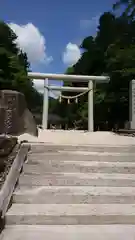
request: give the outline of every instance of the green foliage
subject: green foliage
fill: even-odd
[[[12,30],[8,25],[1,21],[0,24],[0,89],[7,89],[16,90],[21,92],[25,95],[27,102],[28,106],[30,109],[37,108],[41,108],[42,100],[42,95],[37,92],[33,87],[33,82],[29,79],[28,78],[27,73],[28,69],[29,71],[30,65],[28,61],[26,53],[23,53],[18,47],[16,43],[17,36],[15,34]]]
[[[119,0],[114,4],[113,5],[113,9],[115,10],[119,8],[120,6],[124,6],[125,9],[124,10],[122,14],[124,16],[128,17],[128,19],[133,19],[135,15],[135,0]]]

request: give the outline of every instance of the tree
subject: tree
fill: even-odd
[[[22,52],[18,47],[16,43],[17,36],[16,35],[8,25],[1,21],[0,24],[0,89],[7,89],[16,90],[22,92],[25,96],[27,101],[28,107],[33,109],[34,107],[37,108],[42,104],[42,95],[40,94],[34,89],[32,81],[28,78],[27,72],[29,71],[30,65],[28,61],[27,54]]]
[[[124,15],[117,17],[113,14],[108,12],[101,15],[97,32],[96,37],[89,36],[82,41],[81,48],[83,48],[83,53],[81,57],[77,63],[72,67],[74,74],[91,75],[109,75],[111,80],[109,84],[96,84],[94,99],[95,119],[96,125],[101,126],[101,122],[108,122],[109,129],[113,128],[117,122],[122,128],[124,123],[128,119],[129,99],[129,84],[130,80],[135,77],[135,34],[135,21],[131,21]],[[84,123],[83,119],[87,120],[87,96],[81,98],[81,103],[78,107],[78,109],[76,112],[76,118],[81,120],[81,124],[85,124]],[[73,85],[82,86],[79,81],[78,83],[73,83]]]
[[[113,5],[113,9],[115,10],[119,8],[120,6],[124,6],[125,8],[125,9],[122,14],[122,15],[127,17],[132,20],[134,18],[135,14],[135,0],[119,0],[114,4]]]

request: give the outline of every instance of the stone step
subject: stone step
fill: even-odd
[[[7,225],[11,225],[15,224],[19,225],[24,224],[24,225],[28,224],[33,225],[64,225],[68,224],[73,225],[84,225],[97,224],[101,225],[108,224],[135,224],[135,204],[13,204],[6,214],[5,220]]]
[[[60,186],[43,186],[41,187],[33,187],[35,188],[28,187],[19,189],[14,192],[13,197],[13,203],[35,204],[63,204],[79,204],[83,203],[96,204],[115,203],[128,204],[135,203],[135,188],[133,187],[100,187],[78,186],[70,186],[66,187]]]
[[[134,240],[135,238],[135,226],[133,225],[90,225],[76,225],[70,226],[72,225],[63,226],[59,225],[55,226],[45,225],[15,225],[11,226],[7,226],[5,230],[3,232],[0,237],[0,240],[32,240],[38,240],[36,239],[45,240],[77,240],[91,240],[89,239],[96,240]]]
[[[63,151],[75,151],[73,152],[80,150],[78,151],[100,152],[131,152],[135,153],[135,149],[134,145],[126,146],[108,146],[102,145],[104,146],[94,145],[85,145],[81,146],[81,145],[76,146],[72,145],[49,145],[44,144],[40,145],[32,145],[31,147],[31,151],[29,152],[36,153],[52,152]]]
[[[53,160],[76,161],[94,161],[103,162],[101,161],[108,162],[125,162],[123,161],[130,162],[135,162],[135,154],[133,153],[127,154],[129,153],[94,153],[96,152],[86,154],[82,153],[75,154],[70,152],[71,153],[67,152],[69,153],[60,153],[54,154],[50,153],[42,154],[29,154],[27,159],[29,163],[42,161],[49,160]]]
[[[116,187],[120,186],[121,187],[126,187],[130,186],[131,187],[135,187],[135,176],[134,174],[130,174],[110,173],[111,174],[103,173],[66,173],[62,172],[64,173],[47,173],[43,175],[43,174],[38,175],[22,174],[21,175],[19,179],[19,185],[32,186],[32,185],[37,186],[53,186],[51,185],[58,186],[76,186],[74,185],[85,186],[87,185],[92,186],[107,186],[112,187],[110,186]]]
[[[87,161],[67,161],[57,160],[51,161],[45,160],[43,163],[43,161],[39,161],[39,162],[34,164],[34,162],[31,164],[24,164],[23,169],[24,173],[29,174],[44,174],[47,172],[51,172],[49,173],[56,172],[71,172],[90,173],[99,173],[97,172],[104,173],[126,173],[135,174],[135,162],[107,162]]]

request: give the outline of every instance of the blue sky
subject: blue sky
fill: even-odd
[[[0,15],[2,20],[3,20],[12,26],[16,31],[16,33],[21,35],[20,40],[20,46],[25,50],[30,51],[30,60],[33,71],[41,72],[60,73],[64,73],[67,67],[71,64],[77,59],[79,52],[77,52],[77,46],[83,39],[86,36],[95,34],[98,20],[98,17],[105,11],[111,10],[112,5],[116,0],[85,0],[81,1],[73,0],[71,1],[53,0],[22,0],[24,1],[18,0],[1,0]],[[65,51],[65,64],[63,57]],[[40,60],[40,53],[41,55],[42,63]],[[68,52],[70,54],[67,56]],[[77,55],[75,58],[75,53]],[[34,35],[35,32],[36,38]],[[37,57],[37,59],[33,59]]]

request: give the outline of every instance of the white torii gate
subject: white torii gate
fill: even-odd
[[[44,95],[43,108],[42,125],[43,129],[47,129],[48,121],[48,106],[49,94],[49,90],[71,91],[74,92],[83,92],[89,90],[88,93],[88,130],[89,132],[93,132],[94,126],[93,107],[93,82],[102,82],[106,83],[110,81],[110,78],[106,76],[95,76],[81,75],[77,75],[59,74],[39,73],[29,72],[28,75],[29,78],[33,80],[34,79],[40,80],[43,79],[44,81]],[[75,81],[80,82],[88,82],[88,86],[87,88],[81,87],[74,87],[54,86],[48,86],[48,80],[57,80],[68,81],[66,80],[73,82]]]

